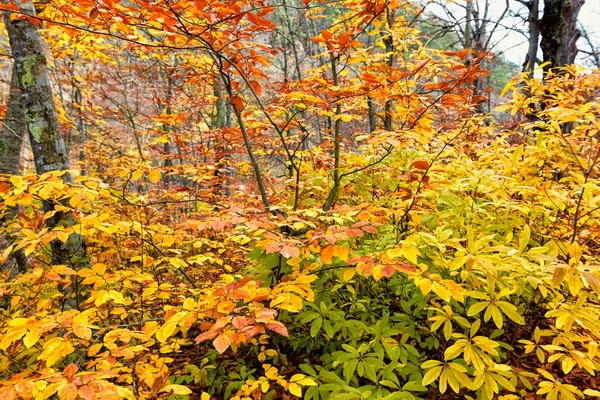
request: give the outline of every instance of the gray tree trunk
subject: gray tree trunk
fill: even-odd
[[[0,133],[0,174],[6,174],[15,175],[20,174],[20,156],[24,136],[27,132],[26,122],[23,114],[19,81],[13,65],[11,76],[11,83],[9,96],[6,113]]]
[[[6,113],[0,133],[0,174],[16,175],[20,174],[20,157],[23,140],[23,136],[27,133],[26,123],[23,112],[21,102],[21,94],[19,88],[19,81],[13,65],[11,76],[11,83]],[[26,270],[27,260],[22,250],[11,253],[5,261],[0,265],[0,269],[8,271],[12,278],[19,272]],[[0,238],[0,250],[4,250],[14,239],[12,233],[7,233],[5,237]],[[3,224],[14,217],[16,209],[11,208],[1,221]]]

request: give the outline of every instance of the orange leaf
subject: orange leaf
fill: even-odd
[[[87,385],[79,388],[79,396],[85,400],[91,400],[94,398],[95,392],[93,388]]]
[[[261,95],[262,91],[262,87],[261,86],[257,81],[251,80],[249,83],[251,87],[257,95]]]
[[[321,259],[322,264],[329,264],[332,262],[334,253],[334,246],[332,245],[328,245],[323,248],[322,248],[320,253]]]
[[[464,49],[459,51],[455,54],[461,59],[462,59],[466,58],[469,55],[470,51],[469,49]]]
[[[70,379],[70,378],[74,376],[78,369],[78,367],[76,364],[72,363],[71,363],[64,369],[63,374],[66,377]]]
[[[58,397],[61,399],[70,400],[74,400],[77,398],[78,390],[76,386],[72,383],[66,383],[58,388]]]
[[[280,254],[287,258],[292,258],[296,259],[300,256],[300,252],[298,248],[291,246],[283,246],[283,247],[280,252]]]
[[[202,333],[195,338],[196,343],[198,344],[206,340],[209,340],[217,336],[218,332],[219,331],[211,330]]]
[[[216,231],[218,231],[224,228],[226,225],[223,221],[217,220],[212,222],[212,228]]]
[[[327,30],[322,30],[321,33],[322,36],[325,41],[329,41],[333,39],[332,33]]]
[[[222,333],[213,341],[213,344],[216,350],[221,354],[225,352],[230,345],[231,344],[231,340],[226,334]]]
[[[154,169],[152,169],[149,173],[149,181],[152,183],[156,183],[160,182],[161,176],[161,174],[160,170]]]
[[[245,104],[242,98],[238,95],[232,95],[230,99],[230,104],[234,106],[237,110],[238,112],[243,110],[243,109],[245,106]]]
[[[15,390],[13,386],[8,386],[1,389],[0,390],[0,398],[6,400],[15,400],[17,399],[17,395]]]
[[[428,64],[430,60],[428,59],[426,59],[416,66],[416,68],[412,71],[410,75],[413,75],[420,71],[420,70]]]
[[[416,161],[412,163],[411,166],[417,169],[424,170],[430,169],[429,168],[429,163],[426,161]]]
[[[400,272],[411,273],[415,273],[417,270],[413,265],[401,262],[399,263],[394,264],[395,269]]]
[[[248,12],[247,15],[248,20],[254,24],[260,26],[262,21],[262,19],[255,14],[250,12]]]

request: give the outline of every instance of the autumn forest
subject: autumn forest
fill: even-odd
[[[0,400],[37,399],[201,399],[407,399],[579,399],[600,397],[600,91],[600,54],[593,45],[599,41],[578,22],[584,0],[40,0],[4,0],[1,5],[0,185]],[[507,59],[502,42],[513,31],[525,38],[521,66]]]

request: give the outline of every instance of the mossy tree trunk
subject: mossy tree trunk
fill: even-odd
[[[42,39],[32,21],[36,14],[31,0],[21,0],[19,5],[23,13],[30,17],[25,19],[22,15],[5,12],[4,17],[21,94],[21,105],[29,136],[37,173],[41,174],[53,171],[68,170],[69,166],[65,145],[60,130],[58,116],[54,101]],[[85,244],[80,235],[71,234],[66,244],[56,240],[51,243],[53,263],[57,265],[70,265],[76,269],[87,263],[85,252]],[[71,213],[57,212],[45,222],[50,230],[60,225],[69,226],[77,223]],[[78,307],[77,285],[74,281],[68,293],[65,293],[65,304],[69,307]],[[56,204],[51,201],[44,201],[44,208],[46,212],[54,210]],[[69,174],[65,173],[62,178],[70,184],[71,179]],[[70,295],[74,291],[74,296]]]

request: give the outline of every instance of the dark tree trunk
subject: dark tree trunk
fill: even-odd
[[[539,7],[539,0],[531,0],[526,3],[528,10],[528,22],[529,40],[527,56],[523,66],[523,72],[528,71],[533,73],[537,60],[537,55],[540,32]]]
[[[543,61],[551,63],[543,69],[548,72],[551,68],[573,64],[578,51],[576,44],[581,32],[577,29],[577,17],[585,0],[544,0],[544,14],[540,22],[539,27],[541,35],[541,47],[543,54]]]

